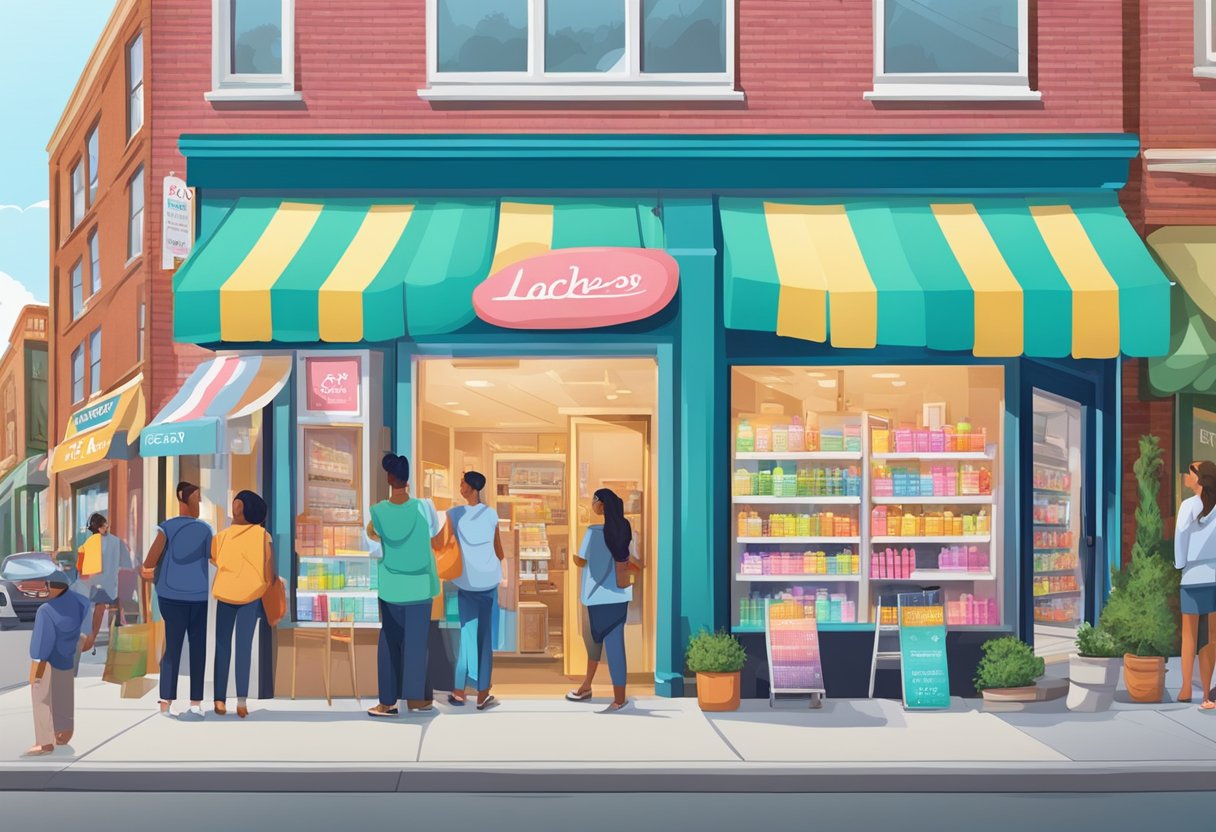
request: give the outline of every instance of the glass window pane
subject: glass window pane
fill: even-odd
[[[1018,43],[1019,0],[885,0],[884,69],[885,73],[1016,73],[1019,67]]]
[[[72,384],[73,402],[78,402],[84,398],[84,369],[83,344],[74,350],[71,357],[72,369]]]
[[[89,341],[90,363],[90,389],[95,393],[101,389],[101,331],[98,329],[91,333]]]
[[[528,67],[528,0],[436,0],[438,17],[438,71],[443,72],[526,72]]]
[[[98,155],[98,129],[96,126],[89,134],[87,140],[88,171],[89,183],[89,198],[90,204],[95,198],[98,185],[98,166],[99,162]]]
[[[82,265],[79,261],[70,269],[72,315],[73,319],[78,317],[83,306],[83,292]]]
[[[91,293],[95,294],[101,290],[101,275],[98,234],[95,229],[89,237]]]
[[[143,125],[143,67],[142,34],[129,44],[127,59],[128,87],[128,137],[133,136]]]
[[[1208,34],[1207,50],[1209,54],[1216,52],[1216,0],[1208,0],[1210,8],[1209,14],[1210,28]]]
[[[231,62],[230,71],[235,74],[253,74],[276,75],[283,73],[282,0],[231,0]]]
[[[579,0],[546,0],[545,68],[547,72],[618,72],[625,70],[625,0],[603,0],[594,4]]]
[[[129,191],[130,212],[128,246],[128,260],[142,252],[143,224],[144,199],[143,186],[143,172],[141,168],[131,180]]]
[[[642,43],[641,70],[646,73],[721,73],[726,71],[726,3],[722,0],[643,0]]]
[[[70,176],[72,193],[71,212],[71,225],[74,229],[79,223],[84,215],[85,208],[84,173],[82,163],[78,162],[72,169]]]

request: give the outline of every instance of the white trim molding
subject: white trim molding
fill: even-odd
[[[1148,171],[1154,173],[1175,173],[1212,176],[1216,175],[1216,149],[1189,148],[1187,149],[1145,149],[1143,153]]]
[[[1216,78],[1216,43],[1213,43],[1213,17],[1216,12],[1213,7],[1216,6],[1216,0],[1195,0],[1195,13],[1194,17],[1195,31],[1195,55],[1194,76],[1201,78]]]
[[[1041,101],[1041,92],[1030,88],[1028,60],[1029,50],[1029,0],[1018,0],[1018,70],[1010,73],[888,73],[885,68],[885,33],[886,3],[890,0],[873,0],[874,62],[873,89],[863,93],[863,99],[873,101]]]
[[[295,0],[281,0],[281,72],[272,74],[235,73],[231,71],[232,49],[233,0],[212,0],[212,89],[204,94],[206,101],[217,102],[302,101],[302,95],[296,90],[294,61],[295,47]]]
[[[724,71],[712,73],[649,73],[642,70],[642,0],[617,0],[624,3],[624,56],[617,67],[608,72],[546,72],[545,66],[546,0],[527,0],[528,32],[527,67],[520,71],[480,72],[440,72],[438,65],[438,0],[426,0],[427,48],[427,86],[416,91],[422,99],[438,101],[743,101],[746,95],[735,87],[735,33],[736,3],[732,0],[723,0]]]

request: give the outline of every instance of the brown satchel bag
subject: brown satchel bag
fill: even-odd
[[[621,589],[630,588],[636,583],[637,574],[643,569],[640,563],[631,557],[623,561],[614,561],[615,572],[617,587]]]
[[[438,578],[443,581],[449,581],[460,577],[463,571],[463,566],[460,545],[454,530],[446,542],[435,549],[435,554]]]
[[[285,616],[287,608],[287,602],[285,586],[281,578],[276,576],[268,586],[262,598],[262,602],[267,621],[271,627],[275,627]]]

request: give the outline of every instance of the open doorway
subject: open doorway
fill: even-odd
[[[657,364],[653,358],[556,358],[534,359],[428,358],[419,360],[416,490],[443,511],[459,500],[459,480],[466,471],[477,470],[487,477],[485,496],[498,513],[506,557],[495,623],[495,691],[510,695],[562,695],[585,671],[586,656],[582,635],[586,615],[580,601],[580,572],[573,561],[591,519],[591,499],[596,490],[609,487],[621,497],[634,532],[634,551],[646,567],[636,586],[625,633],[631,685],[652,685],[655,659],[656,475]],[[454,634],[457,618],[455,588],[444,586],[444,627]]]

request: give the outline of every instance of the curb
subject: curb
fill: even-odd
[[[1154,763],[1150,769],[1143,762],[1095,765],[1057,764],[993,765],[876,764],[868,766],[761,764],[667,768],[653,766],[587,767],[556,767],[552,764],[495,766],[461,764],[362,769],[283,765],[256,768],[92,767],[83,763],[59,770],[28,767],[0,769],[0,791],[239,792],[284,793],[594,793],[610,791],[625,793],[1070,793],[1159,792],[1211,791],[1216,780],[1216,761]]]

